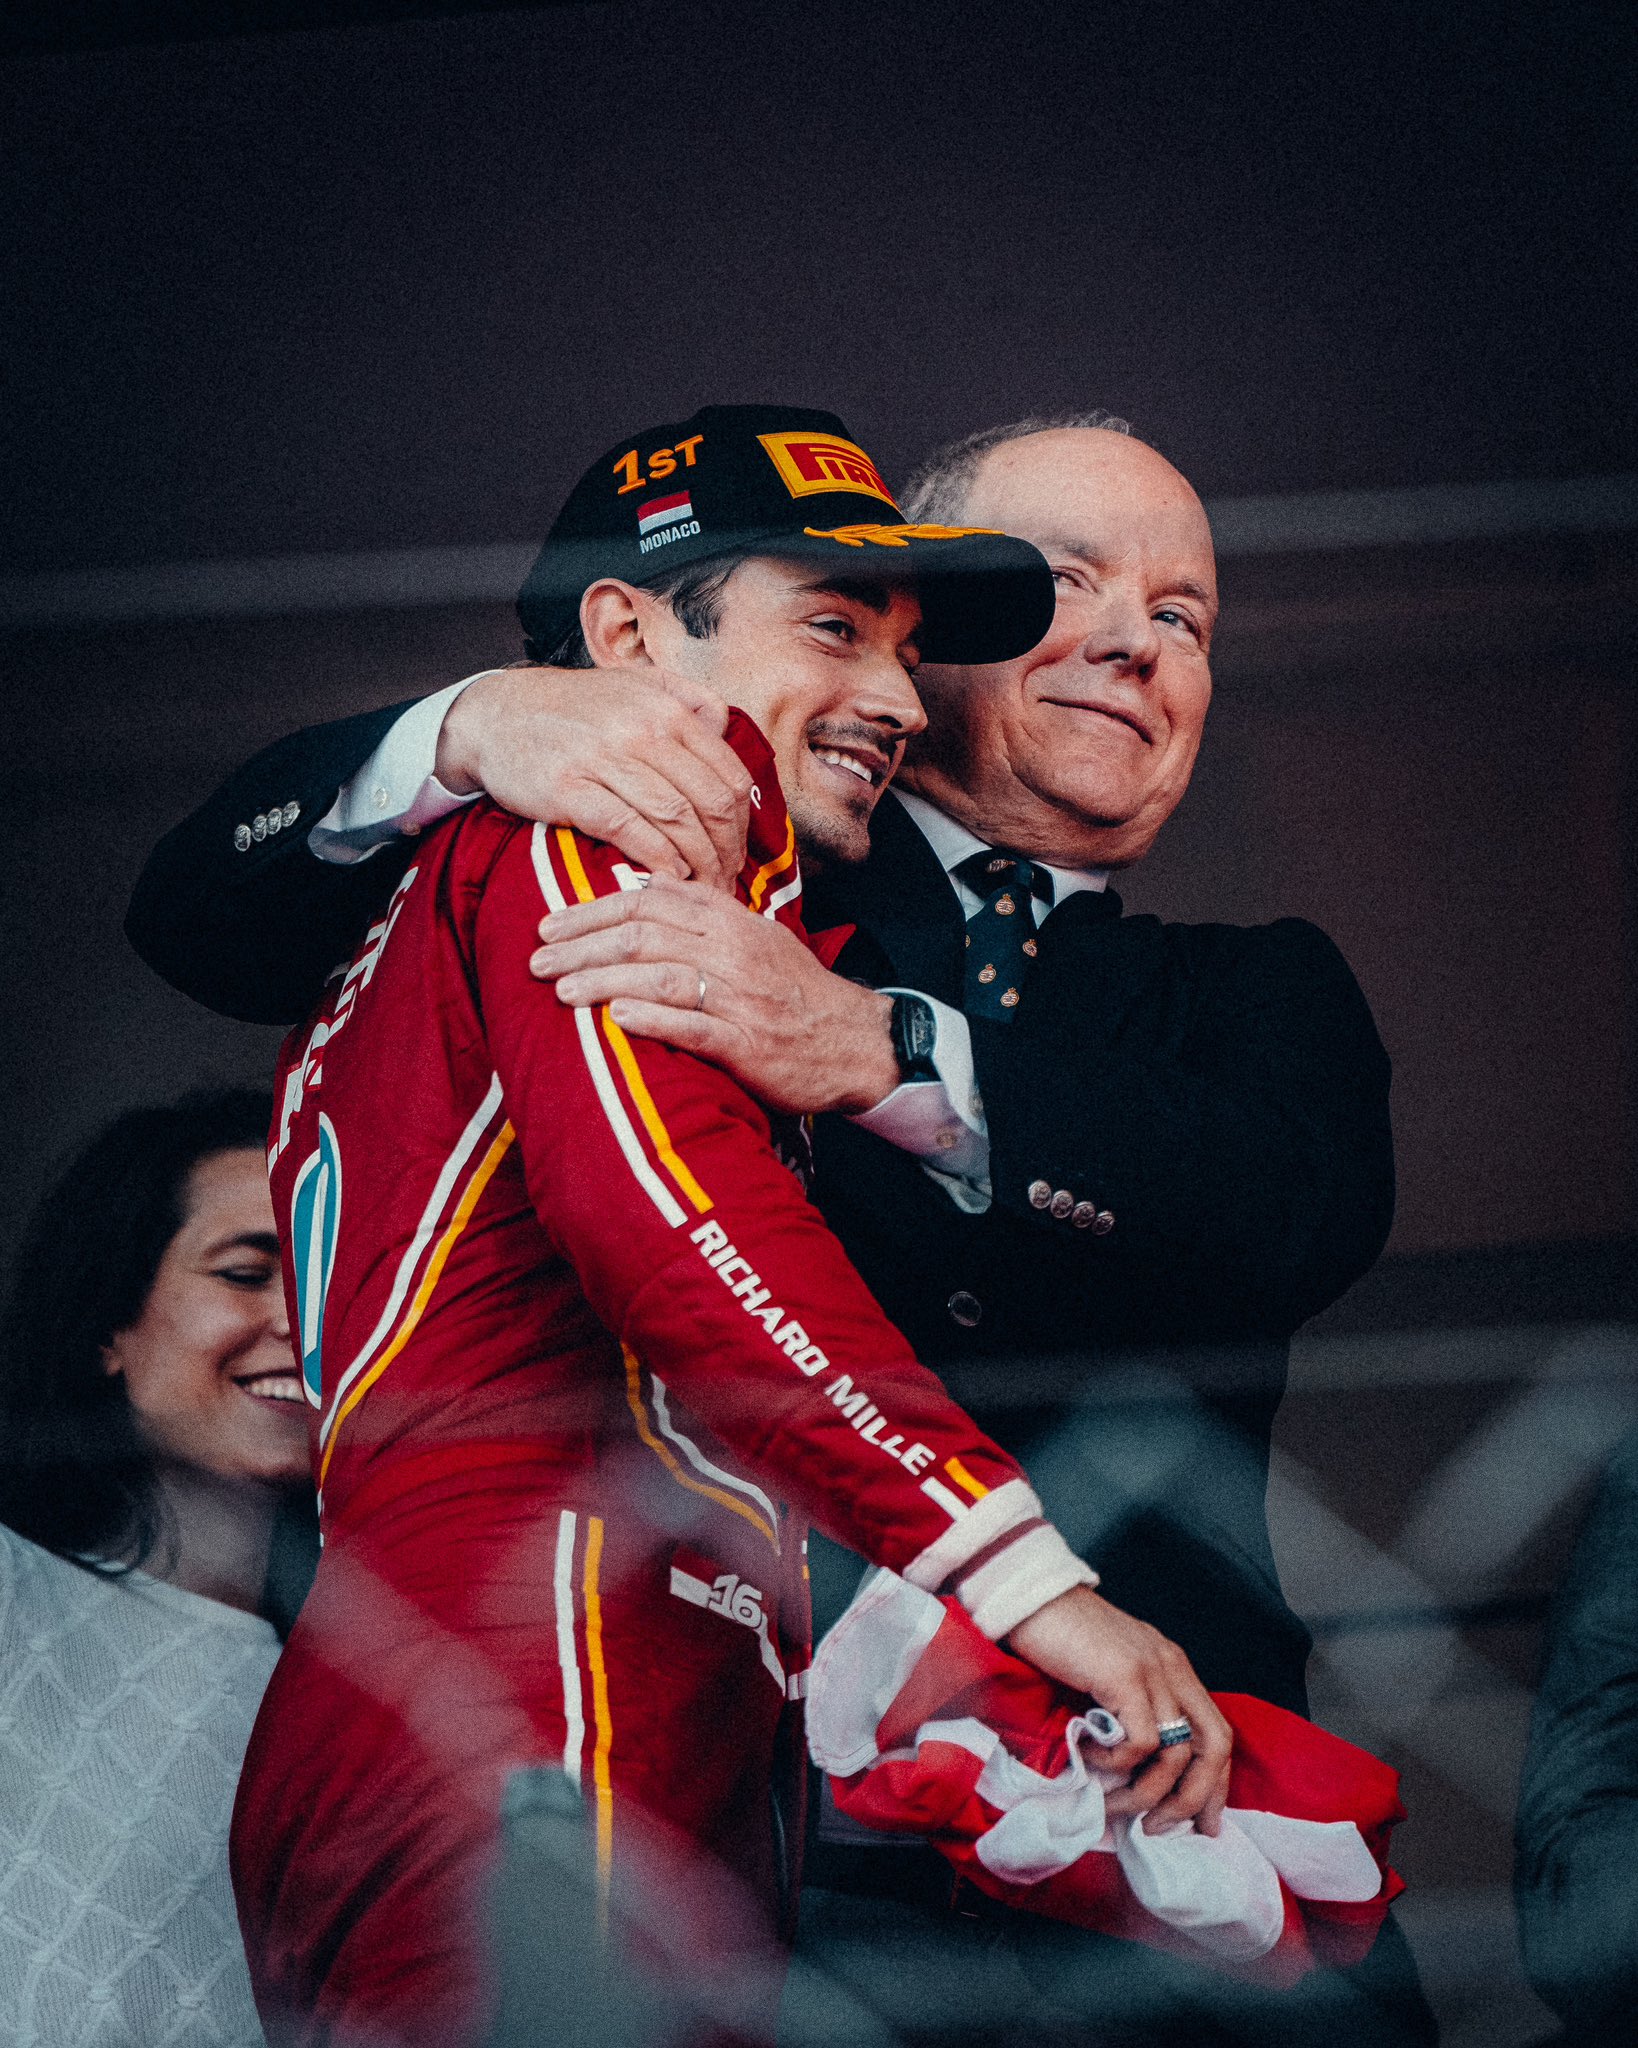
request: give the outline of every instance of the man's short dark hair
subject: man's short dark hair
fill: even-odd
[[[710,639],[721,619],[722,594],[735,568],[744,557],[732,556],[693,564],[637,585],[667,603],[688,634],[697,639]],[[536,640],[525,641],[528,660],[559,668],[588,669],[594,666],[578,621],[556,646],[547,651]]]
[[[1100,409],[1075,413],[1028,417],[974,433],[935,449],[915,467],[901,500],[908,520],[958,524],[962,519],[968,490],[982,458],[999,445],[1041,433],[1071,429],[1093,429],[1131,436],[1133,431],[1130,421]]]

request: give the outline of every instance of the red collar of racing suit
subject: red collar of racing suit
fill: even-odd
[[[750,772],[753,784],[748,824],[746,858],[740,876],[740,889],[750,908],[781,922],[801,936],[823,965],[831,968],[856,929],[849,924],[810,934],[803,921],[800,861],[772,749],[758,726],[744,711],[731,709],[723,736]]]

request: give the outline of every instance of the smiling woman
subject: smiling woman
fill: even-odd
[[[41,1204],[19,1252],[0,1348],[0,1764],[8,1854],[0,1874],[0,2000],[20,2044],[169,2038],[179,2004],[195,2010],[212,2042],[247,2048],[261,2041],[236,1929],[226,1864],[227,1827],[241,1754],[278,1651],[270,1568],[276,1529],[309,1521],[305,1414],[288,1335],[265,1165],[268,1096],[228,1090],[122,1116],[85,1150]]]

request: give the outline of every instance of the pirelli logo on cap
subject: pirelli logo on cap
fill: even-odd
[[[897,511],[897,505],[871,458],[856,444],[836,436],[808,431],[763,434],[758,437],[793,497],[844,491],[870,495]]]

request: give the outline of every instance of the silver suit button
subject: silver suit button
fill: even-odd
[[[250,829],[253,839],[258,842],[264,841],[267,835],[268,825],[265,814],[258,814],[253,821]]]
[[[267,829],[270,836],[274,835],[282,830],[283,822],[282,808],[275,806],[267,815]]]
[[[1115,1226],[1115,1217],[1112,1211],[1105,1209],[1097,1212],[1091,1227],[1096,1235],[1107,1235]]]
[[[1090,1228],[1094,1223],[1097,1215],[1096,1206],[1092,1202],[1083,1201],[1076,1204],[1071,1212],[1070,1219],[1075,1228],[1082,1229]]]
[[[296,823],[301,813],[301,807],[299,801],[292,799],[284,805],[282,814],[284,827],[288,828]]]
[[[1074,1196],[1066,1189],[1058,1189],[1052,1193],[1049,1205],[1050,1213],[1055,1219],[1062,1220],[1070,1216],[1075,1205]]]
[[[958,1290],[949,1299],[947,1305],[948,1312],[955,1323],[966,1328],[976,1327],[982,1316],[982,1305],[974,1295],[965,1290]]]
[[[252,843],[252,835],[249,825],[245,823],[240,823],[234,828],[233,841],[236,850],[242,852],[248,850]]]
[[[1038,1210],[1046,1209],[1051,1201],[1053,1192],[1049,1183],[1045,1180],[1037,1179],[1030,1184],[1027,1191],[1029,1201],[1032,1207]]]

